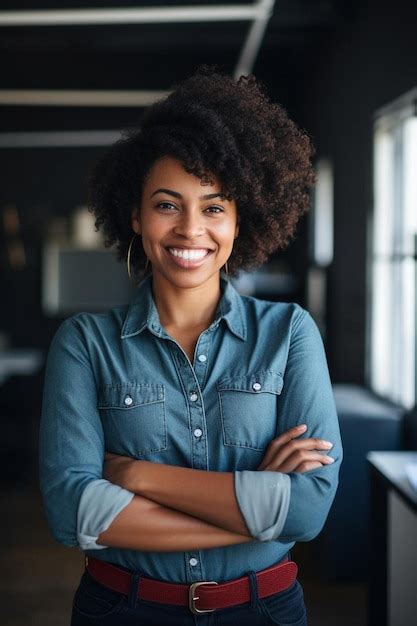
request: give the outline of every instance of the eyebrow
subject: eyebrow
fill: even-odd
[[[178,192],[169,189],[163,188],[159,188],[151,194],[151,198],[156,194],[160,192],[168,194],[173,196],[179,199],[182,199],[182,195]],[[199,200],[200,199],[203,200],[207,200],[212,199],[218,197],[226,198],[225,194],[219,192],[217,193],[213,193],[200,196]]]

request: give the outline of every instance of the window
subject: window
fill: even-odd
[[[333,260],[333,165],[329,159],[322,157],[315,163],[316,181],[312,196],[312,207],[308,223],[309,227],[309,266],[307,276],[307,307],[317,323],[324,341],[327,335],[326,318],[327,284],[327,270]]]
[[[368,350],[367,375],[370,387],[376,392],[410,409],[416,404],[416,284],[417,214],[417,88],[376,113],[374,129],[374,180],[373,213],[370,224],[370,270],[368,284],[370,288],[370,307],[368,319]]]

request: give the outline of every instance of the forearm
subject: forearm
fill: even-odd
[[[138,461],[135,467],[136,480],[130,485],[130,489],[134,492],[161,504],[182,512],[234,533],[251,537],[237,502],[234,486],[234,472],[220,472],[200,470],[156,463],[145,461]]]
[[[99,535],[97,543],[102,545],[136,550],[169,552],[213,548],[249,542],[252,538],[220,528],[216,526],[178,511],[170,509],[144,497],[136,495],[131,501],[114,519],[108,529]]]

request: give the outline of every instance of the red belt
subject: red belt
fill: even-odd
[[[155,602],[187,606],[195,614],[214,611],[216,609],[228,607],[251,601],[251,593],[248,575],[222,583],[218,583],[214,581],[201,581],[190,584],[181,584],[165,582],[141,576],[138,592],[138,598]],[[284,590],[290,587],[296,580],[298,569],[296,563],[285,558],[279,564],[260,571],[256,573],[259,597],[263,598]],[[122,594],[129,595],[132,574],[109,563],[89,556],[86,560],[86,569],[92,577],[105,586]],[[195,607],[197,599],[199,607]]]

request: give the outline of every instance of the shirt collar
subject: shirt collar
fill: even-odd
[[[152,292],[152,274],[148,274],[137,286],[137,290],[128,308],[121,332],[121,338],[124,339],[139,334],[143,329],[147,327],[155,334],[161,336],[165,333],[161,325],[158,312],[155,304]],[[229,279],[221,275],[220,277],[222,293],[212,326],[220,322],[219,320],[224,319],[228,326],[231,332],[241,339],[246,340],[246,327],[242,300],[240,295]]]

